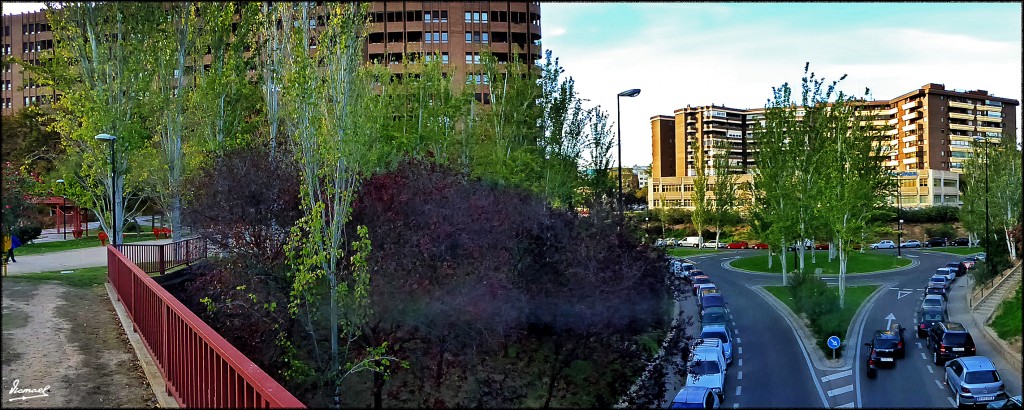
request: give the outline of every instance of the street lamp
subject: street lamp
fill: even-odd
[[[904,220],[899,218],[898,223],[898,240],[897,253],[898,257],[901,257],[902,237],[902,226],[904,222]]]
[[[63,221],[62,222],[63,239],[65,240],[67,239],[66,234],[67,221],[66,220],[66,187],[65,180],[59,179],[55,182],[62,184],[62,203],[61,212]]]
[[[897,233],[898,237],[897,244],[897,256],[901,257],[902,231],[902,226],[903,222],[902,215],[902,206],[901,202],[902,194],[902,182],[897,177],[898,183],[897,193],[898,209],[898,229]]]
[[[619,212],[620,226],[623,220],[623,193],[622,170],[622,163],[621,158],[622,154],[621,145],[621,111],[620,107],[621,103],[621,97],[635,97],[640,94],[641,90],[639,89],[630,89],[617,94],[617,117],[618,135],[617,139],[618,151],[618,197],[617,204]]]
[[[986,137],[984,140],[985,150],[985,235],[985,266],[990,278],[995,276],[992,271],[992,264],[989,259],[991,253],[990,248],[991,237],[990,230],[989,199],[990,194],[989,177],[989,144]],[[975,142],[983,141],[981,138],[975,138]]]
[[[117,247],[117,221],[115,195],[116,191],[116,178],[115,155],[114,145],[117,137],[104,133],[102,133],[95,136],[95,139],[109,142],[110,146],[111,186],[110,184],[111,194],[111,201],[112,231],[111,244]]]

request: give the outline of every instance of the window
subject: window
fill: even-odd
[[[486,12],[481,12],[481,22],[487,23],[488,21],[488,13]]]
[[[448,64],[449,62],[449,55],[446,51],[445,53],[442,53],[442,64]]]
[[[443,22],[448,22],[448,12],[447,10],[443,10],[441,11],[440,12],[440,21]]]
[[[467,32],[469,31],[465,32],[465,37],[466,43],[472,43],[472,32]]]
[[[441,32],[441,43],[445,43],[444,44],[448,43],[448,32]]]
[[[489,42],[488,39],[488,34],[490,33],[484,32],[482,33],[481,34],[481,43],[487,44]]]
[[[471,20],[472,14],[472,13],[468,11],[466,12],[465,13],[465,21],[468,22],[473,21]]]

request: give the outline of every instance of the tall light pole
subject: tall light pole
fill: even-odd
[[[640,94],[641,90],[639,89],[630,89],[617,94],[617,117],[618,135],[617,139],[618,151],[618,192],[617,205],[619,213],[620,227],[623,221],[623,193],[622,170],[622,166],[621,131],[621,97],[635,97]]]
[[[898,227],[897,236],[898,234],[897,243],[897,256],[901,258],[902,232],[902,226],[903,222],[902,215],[902,206],[901,202],[902,192],[902,183],[899,178],[897,178],[898,182],[897,196],[898,206]]]
[[[117,240],[118,236],[117,232],[117,220],[115,196],[116,192],[116,178],[115,155],[114,145],[117,137],[103,133],[95,136],[95,139],[109,142],[110,148],[111,183],[110,185],[111,195],[111,213],[112,227],[111,244],[117,247]]]
[[[65,240],[67,239],[66,230],[67,226],[66,215],[66,185],[65,180],[59,179],[55,182],[62,184],[62,203],[61,212],[63,220],[62,223],[63,239]]]
[[[989,197],[990,196],[989,173],[989,143],[986,135],[985,139],[975,138],[975,142],[984,141],[985,149],[985,158],[984,162],[985,166],[985,239],[984,243],[985,251],[985,266],[991,279],[995,276],[992,271],[992,264],[989,258],[991,253],[990,248],[991,237],[990,230]]]

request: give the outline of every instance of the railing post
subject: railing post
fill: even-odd
[[[165,247],[161,245],[158,249],[159,257],[159,270],[161,275],[165,274],[166,270],[165,255]]]

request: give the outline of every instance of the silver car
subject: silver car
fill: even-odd
[[[969,356],[958,358],[948,362],[945,366],[945,377],[947,384],[954,394],[957,407],[968,405],[984,404],[1006,398],[1007,394],[1003,382],[991,360],[984,356]]]
[[[937,308],[941,308],[944,312],[946,308],[944,298],[940,295],[926,295],[922,303],[922,309]]]
[[[937,268],[936,275],[945,275],[949,283],[951,283],[956,280],[957,274],[957,270],[953,268],[945,267],[941,268]]]
[[[929,280],[930,283],[934,283],[941,284],[946,288],[949,289],[951,284],[951,283],[945,275],[941,275],[937,274],[932,276]]]

